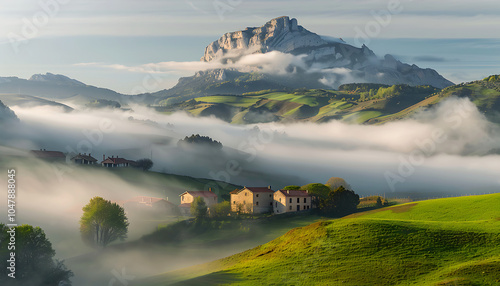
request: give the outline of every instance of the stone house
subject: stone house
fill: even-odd
[[[269,187],[245,187],[242,189],[234,191],[230,193],[231,197],[231,210],[234,212],[239,212],[243,213],[256,214],[269,213],[273,211],[273,194],[274,192],[269,185]]]
[[[273,213],[278,214],[289,212],[293,212],[302,211],[308,210],[312,208],[312,197],[307,191],[303,190],[279,190],[274,193],[274,198]]]
[[[198,197],[202,197],[206,204],[208,209],[218,203],[218,196],[210,190],[208,191],[187,191],[181,194],[180,196],[181,200],[181,205],[180,203],[179,208],[180,210],[183,215],[188,215],[190,214],[190,210],[191,204],[197,196]]]

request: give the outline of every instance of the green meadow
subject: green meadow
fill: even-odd
[[[500,117],[497,111],[500,107],[500,82],[497,76],[492,76],[482,80],[451,86],[442,90],[428,86],[417,86],[399,85],[349,84],[340,86],[338,90],[308,89],[284,90],[267,90],[245,93],[241,95],[217,95],[200,97],[168,106],[159,107],[159,111],[167,113],[183,110],[195,116],[213,116],[235,124],[247,124],[276,121],[285,122],[307,121],[312,122],[326,122],[333,119],[356,124],[377,124],[409,118],[418,111],[428,108],[449,97],[469,98],[491,121],[500,122]]]
[[[216,261],[141,280],[138,285],[358,285],[500,285],[500,194],[487,195],[442,199],[414,202],[355,214],[339,219],[317,222],[304,227],[296,228],[270,242],[241,253]]]

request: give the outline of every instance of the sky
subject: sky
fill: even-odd
[[[95,86],[110,88],[123,93],[132,93],[133,87],[141,83],[146,75],[142,72],[111,68],[118,65],[137,66],[152,63],[198,61],[203,54],[205,46],[227,32],[240,30],[250,26],[260,26],[273,18],[285,15],[298,19],[300,25],[318,34],[342,38],[351,44],[358,46],[364,43],[381,56],[389,53],[406,62],[435,69],[453,82],[469,81],[482,78],[498,70],[500,39],[498,28],[500,21],[500,2],[492,0],[467,1],[463,0],[444,0],[438,1],[418,0],[321,0],[301,1],[295,0],[263,1],[237,0],[64,0],[28,0],[12,1],[0,0],[0,76],[16,76],[28,79],[32,74],[49,72],[63,74]],[[162,80],[154,91],[173,86],[181,76],[190,76],[192,71],[173,71],[162,74]]]

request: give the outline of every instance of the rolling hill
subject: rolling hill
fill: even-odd
[[[421,86],[369,84],[348,84],[340,86],[338,90],[314,89],[291,89],[265,90],[237,95],[225,94],[199,97],[176,104],[156,107],[158,111],[168,113],[183,110],[194,116],[213,116],[234,124],[247,124],[267,122],[282,122],[305,121],[322,123],[333,119],[356,124],[379,124],[411,117],[414,113],[430,107],[443,100],[452,96],[469,98],[489,120],[500,123],[500,83],[499,76],[492,76],[482,80],[452,86],[442,90],[429,86]]]
[[[167,113],[183,110],[195,116],[213,116],[234,124],[246,124],[277,121],[284,122],[300,121],[325,122],[332,119],[336,119],[356,123],[363,123],[371,119],[396,113],[418,103],[439,90],[429,86],[421,86],[413,87],[406,85],[389,86],[385,85],[367,85],[374,88],[364,91],[363,87],[367,84],[344,85],[337,91],[321,89],[269,90],[247,93],[240,95],[219,95],[199,97],[181,103],[155,108],[159,111]]]
[[[500,194],[442,199],[417,202],[356,214],[340,219],[315,223],[305,227],[297,228],[270,242],[242,253],[209,263],[141,280],[138,285],[334,285],[500,285],[500,208]]]
[[[496,123],[500,123],[500,75],[493,75],[484,79],[467,83],[464,83],[448,87],[422,101],[394,114],[371,119],[367,123],[382,123],[407,118],[419,110],[431,107],[433,105],[449,97],[453,96],[461,98],[469,98],[489,120]]]
[[[60,107],[62,109],[66,112],[70,112],[74,109],[70,107],[61,103],[41,98],[33,96],[26,95],[12,94],[0,94],[0,100],[5,104],[9,106],[31,107],[44,106]]]

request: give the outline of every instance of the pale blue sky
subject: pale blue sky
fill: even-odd
[[[64,74],[89,84],[114,89],[127,94],[144,79],[145,74],[135,71],[76,65],[80,63],[98,63],[104,65],[120,65],[133,66],[168,61],[197,61],[202,56],[205,46],[226,32],[243,29],[248,26],[260,26],[272,18],[287,15],[298,19],[300,25],[319,34],[345,38],[353,44],[365,41],[380,57],[389,52],[408,62],[436,69],[454,82],[472,80],[491,73],[500,73],[498,51],[500,47],[500,3],[496,0],[458,1],[444,0],[437,1],[423,0],[317,0],[305,1],[291,0],[269,1],[233,0],[22,0],[14,1],[0,0],[0,76],[17,76],[26,78],[35,73],[51,72]],[[391,10],[389,5],[394,5],[389,19],[384,15],[384,22],[369,40],[359,39],[359,31],[367,31],[376,21],[377,14],[385,14]],[[191,71],[173,71],[163,75],[158,89],[171,87],[179,77],[189,75]],[[21,38],[27,39],[22,42],[17,42]]]

